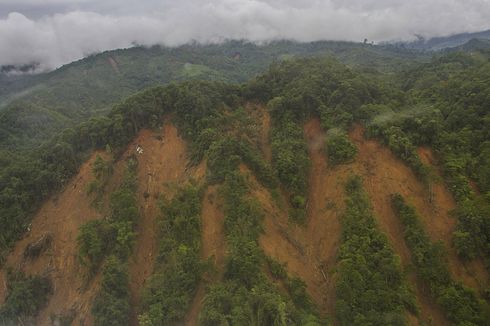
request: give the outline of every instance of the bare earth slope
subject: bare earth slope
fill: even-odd
[[[34,274],[48,275],[53,280],[54,292],[46,306],[36,319],[36,324],[47,325],[51,323],[51,316],[72,314],[76,317],[75,322],[87,325],[92,324],[91,305],[98,288],[99,276],[86,285],[83,278],[84,268],[78,263],[76,241],[80,226],[90,220],[101,218],[105,215],[93,208],[91,204],[92,199],[86,196],[87,185],[93,179],[91,166],[97,154],[93,154],[88,161],[83,164],[78,174],[57,197],[46,202],[33,219],[31,230],[24,239],[18,242],[6,261],[6,266],[20,268],[29,275]],[[106,187],[105,206],[106,211],[109,194],[118,188],[125,170],[127,157],[136,153],[136,145],[143,147],[143,154],[137,155],[138,163],[138,189],[137,196],[140,207],[140,216],[137,226],[138,233],[133,254],[129,261],[129,268],[131,299],[131,323],[137,325],[137,308],[140,302],[140,292],[146,281],[153,271],[153,266],[157,253],[157,220],[160,215],[158,200],[160,194],[171,196],[178,185],[191,179],[201,179],[204,175],[206,166],[202,164],[193,168],[187,168],[186,147],[173,125],[167,123],[158,131],[142,130],[114,166],[114,173],[110,178]],[[23,260],[23,251],[28,244],[36,241],[46,234],[52,237],[52,248],[34,260]],[[0,303],[4,300],[6,286],[2,286],[0,292]],[[5,273],[5,267],[2,271],[2,279]]]
[[[344,183],[352,173],[362,177],[380,228],[386,235],[405,268],[410,265],[410,252],[403,239],[402,226],[391,209],[390,198],[391,193],[400,193],[416,208],[429,235],[435,241],[441,241],[447,250],[450,270],[454,278],[475,289],[481,290],[488,286],[488,275],[480,261],[464,265],[457,256],[451,242],[455,221],[449,214],[455,207],[455,202],[443,183],[434,183],[431,188],[432,197],[426,185],[419,181],[408,167],[377,141],[364,139],[362,126],[355,126],[348,135],[359,151],[354,163],[333,167],[329,166],[324,151],[324,135],[318,119],[312,119],[303,126],[311,162],[306,224],[302,226],[289,222],[285,198],[274,198],[253,176],[245,166],[241,166],[242,172],[248,173],[253,195],[261,204],[265,213],[264,232],[259,241],[265,253],[279,262],[286,263],[288,272],[304,280],[309,294],[322,313],[335,316],[335,270],[341,234],[341,219],[344,208]],[[137,195],[140,211],[133,254],[129,260],[131,304],[131,325],[137,325],[138,308],[141,302],[141,291],[153,271],[157,254],[159,209],[158,202],[160,195],[171,197],[179,186],[191,180],[202,181],[205,175],[206,163],[190,168],[186,153],[187,147],[174,126],[167,121],[160,130],[142,130],[114,165],[114,172],[107,184],[104,208],[99,212],[91,206],[92,199],[86,195],[86,187],[93,178],[91,167],[97,153],[82,165],[79,172],[60,194],[45,202],[33,219],[31,231],[17,243],[1,271],[0,290],[0,304],[5,298],[5,267],[19,268],[27,274],[40,274],[49,276],[53,280],[54,292],[36,319],[36,325],[50,325],[55,316],[73,314],[77,325],[91,325],[93,322],[90,309],[100,281],[100,276],[96,275],[88,284],[83,280],[83,267],[78,263],[76,241],[79,227],[88,221],[104,217],[110,193],[119,187],[129,155],[136,155],[138,162],[138,188]],[[211,260],[216,267],[216,273],[208,275],[200,284],[184,322],[187,325],[196,325],[202,307],[206,284],[220,279],[223,272],[226,248],[223,226],[224,215],[217,186],[208,186],[203,197],[201,217],[202,225],[202,258]],[[446,321],[413,270],[409,268],[408,277],[416,292],[421,309],[421,317],[410,316],[411,324],[431,321],[435,325],[446,325]],[[262,128],[258,136],[258,141],[267,161],[271,160],[269,136],[270,118],[264,106],[248,106]],[[52,237],[52,246],[37,259],[23,259],[23,253],[27,245],[47,235]],[[429,149],[418,149],[422,160],[438,173],[437,162]],[[135,154],[138,145],[143,148],[143,154]]]
[[[432,187],[433,194],[431,202],[425,185],[416,178],[412,171],[387,148],[374,140],[368,140],[363,137],[363,127],[357,126],[349,133],[349,137],[358,148],[359,153],[354,163],[335,167],[328,166],[323,149],[324,134],[317,119],[312,119],[305,126],[305,136],[308,143],[311,165],[307,223],[304,227],[288,224],[286,209],[279,209],[266,190],[256,186],[256,196],[262,204],[267,214],[264,224],[265,233],[261,238],[261,244],[266,254],[281,262],[285,262],[289,272],[300,277],[306,282],[308,292],[322,312],[333,314],[335,305],[335,275],[334,270],[340,234],[340,220],[344,205],[344,184],[349,175],[356,174],[363,177],[365,188],[369,196],[381,230],[386,234],[395,251],[401,258],[403,264],[406,268],[410,263],[410,252],[403,239],[402,226],[392,211],[390,203],[390,194],[401,193],[417,210],[420,215],[428,233],[434,241],[442,241],[448,252],[448,258],[451,272],[454,278],[475,289],[481,289],[486,282],[487,275],[479,262],[465,267],[456,255],[451,244],[451,235],[455,222],[448,213],[455,207],[454,199],[442,183],[436,184]],[[416,292],[421,309],[420,321],[430,321],[437,325],[447,324],[441,312],[430,297],[428,291],[416,277],[412,269],[408,276]],[[414,316],[410,318],[412,324],[418,323]]]
[[[88,161],[83,164],[78,174],[65,188],[60,195],[47,201],[35,216],[32,222],[31,231],[20,241],[16,245],[14,249],[7,259],[6,266],[16,268],[18,267],[28,275],[38,274],[49,275],[53,283],[54,292],[46,306],[36,319],[36,324],[43,325],[49,325],[52,315],[68,314],[72,311],[76,313],[76,321],[82,324],[91,324],[90,308],[98,282],[98,277],[85,288],[80,265],[77,258],[76,240],[79,227],[88,221],[103,217],[91,205],[91,199],[86,196],[86,187],[93,178],[91,166],[96,156],[94,153]],[[45,252],[38,258],[34,260],[23,260],[23,252],[27,245],[36,241],[48,233],[52,238],[51,248]],[[5,293],[3,285],[0,299],[3,303]],[[5,276],[5,267],[2,275]]]
[[[204,175],[205,167],[201,165],[193,168],[189,168],[186,153],[186,144],[179,136],[176,128],[171,123],[167,123],[158,131],[143,130],[129,146],[123,158],[136,153],[135,149],[138,145],[143,149],[143,153],[138,156],[138,187],[137,196],[140,207],[140,214],[137,226],[137,236],[133,254],[129,261],[131,319],[133,325],[137,325],[137,317],[141,291],[146,281],[152,274],[157,253],[158,227],[158,220],[161,215],[158,203],[161,194],[171,198],[178,186],[192,178],[200,179]]]
[[[218,193],[218,186],[215,185],[207,187],[203,199],[202,205],[201,220],[202,233],[201,238],[201,256],[203,260],[209,260],[213,263],[216,270],[215,275],[210,275],[210,279],[206,280],[210,282],[221,279],[224,271],[224,264],[226,253],[226,245],[224,231],[224,217],[221,199]],[[191,304],[191,306],[185,318],[185,325],[191,326],[198,324],[199,314],[202,308],[205,294],[205,281],[201,281]]]

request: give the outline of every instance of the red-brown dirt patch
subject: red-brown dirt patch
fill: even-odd
[[[205,169],[202,165],[188,169],[188,162],[186,154],[186,146],[184,142],[178,135],[177,130],[172,124],[167,123],[158,131],[142,130],[128,148],[124,155],[123,159],[135,153],[138,160],[138,183],[137,200],[140,205],[139,218],[137,225],[137,236],[133,254],[129,261],[130,290],[131,296],[130,302],[131,308],[131,324],[136,325],[141,292],[147,280],[153,272],[155,260],[157,253],[158,227],[158,219],[161,215],[158,203],[160,195],[172,196],[179,185],[183,184],[191,178],[201,179]],[[136,146],[140,146],[143,150],[143,154],[136,154]]]
[[[340,170],[329,170],[322,149],[324,136],[319,129],[315,121],[308,123],[305,127],[305,135],[307,139],[311,163],[309,196],[307,209],[308,217],[306,226],[300,226],[289,223],[286,210],[278,208],[268,192],[257,184],[254,191],[255,195],[261,203],[266,213],[266,218],[264,222],[264,234],[260,239],[260,243],[266,254],[282,263],[286,263],[288,271],[304,280],[307,286],[307,291],[322,312],[333,314],[335,302],[335,286],[334,267],[341,234],[339,219],[344,204],[343,185],[337,175],[344,173]]]
[[[452,233],[457,221],[449,216],[451,211],[456,208],[456,204],[448,189],[443,181],[443,177],[441,169],[431,149],[427,147],[420,147],[417,151],[423,163],[429,166],[436,174],[438,178],[432,183],[430,188],[432,200],[433,209],[439,212],[443,218],[452,222],[450,227],[441,232],[441,238],[435,238],[444,242],[448,252],[448,260],[450,269],[454,276],[468,286],[478,290],[483,291],[489,286],[489,276],[484,264],[481,260],[476,260],[469,262],[462,262],[458,257],[452,241]],[[478,188],[474,182],[470,180],[470,185],[478,196],[479,193]],[[432,219],[426,222],[426,228],[431,228],[432,224]]]
[[[214,185],[207,188],[203,198],[201,218],[202,235],[201,240],[201,256],[204,261],[210,259],[213,263],[216,270],[216,274],[210,276],[209,282],[221,279],[224,271],[224,264],[226,253],[226,244],[224,232],[224,217],[221,198],[218,194],[218,186]],[[197,325],[200,311],[202,310],[204,295],[205,297],[205,281],[201,281],[192,302],[191,307],[185,318],[185,325]]]
[[[85,288],[83,277],[85,270],[78,263],[76,241],[79,227],[88,221],[104,216],[91,206],[92,198],[86,195],[87,184],[93,179],[91,166],[97,154],[93,154],[89,160],[83,164],[78,175],[68,184],[63,192],[54,199],[47,201],[33,219],[32,230],[25,238],[18,242],[7,260],[6,266],[19,267],[28,274],[46,273],[53,281],[54,292],[47,305],[37,317],[36,324],[49,325],[51,316],[75,312],[75,324],[92,325],[91,307],[100,282],[99,274]],[[202,179],[206,169],[205,163],[193,168],[187,168],[186,145],[178,135],[175,127],[166,123],[160,131],[142,130],[114,166],[114,171],[107,184],[103,210],[107,210],[109,194],[117,189],[120,184],[126,168],[126,159],[131,155],[136,154],[136,146],[140,145],[144,151],[142,155],[136,155],[138,162],[138,185],[137,198],[140,205],[140,217],[137,224],[137,237],[133,254],[129,261],[129,267],[131,302],[131,323],[137,325],[137,311],[140,301],[140,292],[146,281],[153,271],[153,266],[157,251],[157,219],[160,214],[158,206],[158,198],[160,194],[171,196],[178,185],[191,179]],[[34,260],[24,262],[22,258],[23,251],[27,244],[31,243],[48,233],[53,237],[52,249]],[[2,302],[5,295],[3,286],[0,295]]]
[[[92,318],[90,309],[99,281],[97,276],[85,288],[83,277],[84,269],[80,266],[77,256],[78,252],[76,239],[79,227],[88,221],[102,217],[100,212],[96,211],[91,204],[91,198],[87,198],[86,191],[87,185],[93,178],[91,169],[97,153],[94,153],[87,162],[82,165],[78,174],[65,188],[60,194],[45,202],[32,220],[31,231],[21,240],[17,243],[7,259],[6,266],[18,268],[29,275],[39,274],[48,276],[52,281],[54,292],[46,306],[36,318],[36,324],[43,325],[51,324],[51,316],[64,314],[75,313],[75,324],[90,325]],[[23,260],[23,252],[28,244],[37,240],[46,234],[50,234],[52,238],[52,247],[38,258],[33,260]]]
[[[363,128],[357,125],[350,134],[351,139],[357,146],[359,150],[358,158],[353,165],[357,172],[364,177],[365,187],[371,199],[375,212],[379,217],[381,226],[391,222],[388,214],[389,202],[389,195],[393,193],[399,193],[411,204],[415,207],[424,225],[427,232],[433,241],[442,241],[448,253],[448,260],[451,273],[456,279],[462,281],[465,285],[479,290],[485,278],[480,275],[480,271],[472,270],[472,266],[466,266],[459,260],[452,244],[452,234],[456,221],[450,216],[450,212],[456,207],[454,200],[443,183],[433,183],[432,188],[432,196],[429,195],[428,187],[418,180],[411,170],[398,159],[385,147],[373,140],[366,140],[363,136]],[[400,235],[397,231],[390,236],[394,240],[398,239]]]
[[[431,184],[431,195],[428,187],[418,180],[411,170],[392,154],[389,150],[374,140],[367,140],[363,137],[364,129],[357,125],[350,133],[350,138],[360,150],[356,161],[352,166],[355,173],[361,175],[364,179],[364,186],[370,198],[381,229],[385,232],[394,248],[401,258],[404,265],[408,264],[410,255],[402,239],[402,228],[391,209],[389,196],[393,193],[399,193],[411,204],[415,207],[427,232],[433,241],[442,241],[447,251],[449,268],[454,278],[475,289],[481,289],[486,279],[484,268],[480,263],[473,263],[466,266],[459,260],[452,244],[452,234],[456,221],[450,216],[450,212],[455,208],[455,203],[451,195],[442,182]],[[416,286],[422,308],[422,317],[426,320],[431,316],[434,324],[445,324],[445,321],[437,308],[427,296],[428,292],[418,282]],[[424,162],[432,164],[436,162],[431,152],[426,149],[422,153],[421,157]],[[437,166],[432,166],[433,170],[439,173]],[[416,279],[412,276],[412,281]]]

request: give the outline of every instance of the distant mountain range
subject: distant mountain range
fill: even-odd
[[[190,44],[175,48],[168,48],[156,46],[150,48],[138,47],[108,51],[73,62],[49,73],[33,74],[23,74],[13,73],[16,67],[3,67],[4,74],[0,74],[0,149],[24,147],[28,148],[49,138],[54,132],[107,112],[112,106],[133,93],[148,87],[186,80],[210,80],[234,83],[242,83],[265,71],[272,62],[287,60],[297,57],[320,56],[331,56],[348,65],[383,71],[391,71],[399,69],[416,60],[424,60],[430,58],[416,50],[404,49],[391,46],[378,46],[360,43],[327,41],[307,43],[279,41],[261,45],[240,41],[230,41],[222,44],[206,45]]]
[[[490,40],[490,29],[485,31],[478,32],[472,33],[464,33],[443,37],[436,37],[428,39],[420,38],[416,41],[407,43],[397,43],[406,48],[421,50],[427,50],[436,51],[451,48],[459,47],[472,40]]]
[[[0,149],[29,148],[50,138],[56,131],[105,113],[116,103],[135,92],[151,86],[193,79],[219,81],[233,83],[242,83],[265,71],[272,62],[287,60],[297,57],[330,56],[349,66],[386,72],[395,72],[417,62],[428,61],[435,51],[480,51],[490,48],[490,30],[476,33],[467,33],[407,43],[385,44],[375,45],[364,43],[325,41],[306,43],[287,41],[277,41],[260,45],[244,41],[231,41],[220,44],[208,45],[190,44],[174,48],[155,46],[150,48],[138,47],[108,51],[90,56],[63,66],[51,72],[35,74],[36,62],[20,66],[0,66]]]

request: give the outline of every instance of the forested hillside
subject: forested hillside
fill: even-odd
[[[17,149],[36,145],[46,140],[65,127],[73,126],[94,116],[106,114],[114,104],[133,93],[148,87],[164,84],[174,81],[193,80],[210,80],[234,83],[244,82],[265,71],[272,62],[299,57],[325,55],[329,54],[350,65],[360,65],[387,70],[398,68],[413,60],[425,60],[424,56],[414,51],[344,42],[329,42],[299,43],[283,41],[260,45],[244,42],[232,41],[219,45],[187,45],[176,48],[166,48],[157,46],[150,48],[138,47],[101,53],[64,66],[52,72],[38,75],[10,76],[0,74],[0,149]]]
[[[107,92],[103,85],[96,96],[88,86],[85,90],[98,100],[82,104],[89,109],[78,117],[54,108],[62,121],[70,117],[70,126],[36,148],[25,152],[4,151],[0,176],[0,244],[4,285],[0,291],[0,320],[6,324],[182,325],[420,325],[487,325],[490,318],[490,114],[490,52],[481,49],[470,53],[452,52],[427,58],[366,45],[336,52],[343,60],[321,56],[277,60],[279,54],[310,55],[325,51],[321,42],[305,49],[287,42],[260,47],[239,43],[240,51],[229,45],[227,60],[217,60],[214,46],[199,48],[209,56],[193,56],[193,48],[116,51],[89,58],[51,74],[63,74],[63,70],[112,62],[101,74],[106,78],[127,73],[131,56],[157,60],[152,51],[177,56],[183,61],[167,70],[145,67],[161,77],[140,74],[141,80],[126,79],[135,85],[111,84],[124,92]],[[74,124],[90,114],[104,112],[110,104],[142,86],[198,76],[211,80],[185,81],[146,89],[113,106],[108,113]],[[253,61],[255,51],[264,51],[263,61]],[[1,112],[5,114],[20,102],[16,100]],[[85,79],[67,74],[77,85]],[[67,99],[70,83],[64,80]]]

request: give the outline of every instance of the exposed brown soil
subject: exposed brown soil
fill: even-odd
[[[442,242],[447,250],[449,267],[454,278],[475,289],[481,290],[488,286],[488,275],[481,261],[464,264],[459,260],[452,245],[452,232],[456,223],[449,213],[455,206],[455,202],[443,182],[434,182],[430,188],[420,182],[409,168],[386,148],[374,140],[368,140],[363,137],[363,128],[356,125],[348,135],[359,150],[355,163],[334,167],[328,166],[323,148],[325,136],[317,119],[312,119],[304,127],[311,163],[306,224],[302,226],[289,222],[285,198],[273,198],[268,190],[261,186],[245,166],[241,166],[242,172],[248,174],[253,196],[258,199],[265,212],[264,232],[259,241],[265,253],[279,262],[286,263],[288,272],[304,280],[309,294],[322,313],[335,316],[335,267],[341,232],[340,220],[345,206],[344,183],[351,174],[362,175],[365,189],[369,196],[380,228],[385,234],[406,268],[410,263],[410,252],[403,240],[402,226],[391,209],[390,194],[399,193],[416,208],[431,239]],[[36,318],[36,325],[50,325],[52,316],[74,313],[76,325],[92,325],[91,306],[100,282],[100,274],[87,284],[83,279],[84,271],[77,258],[76,238],[80,226],[90,220],[102,218],[104,214],[91,207],[92,198],[86,196],[86,187],[93,178],[91,167],[97,153],[81,166],[79,173],[60,194],[47,201],[33,219],[31,229],[16,245],[7,258],[5,266],[22,269],[27,275],[39,274],[46,275],[53,280],[54,292],[46,306]],[[126,157],[136,155],[138,162],[138,201],[140,209],[134,252],[129,261],[131,304],[131,324],[136,325],[142,289],[153,271],[157,252],[159,208],[158,199],[160,195],[171,197],[179,186],[191,179],[202,180],[206,170],[206,162],[189,169],[185,143],[179,136],[174,125],[166,122],[160,131],[142,130],[115,165],[106,189],[107,194],[118,188],[124,174]],[[184,322],[187,325],[196,325],[202,307],[206,284],[220,279],[223,273],[226,250],[223,221],[222,203],[217,192],[217,186],[211,186],[206,189],[202,205],[202,258],[211,260],[216,265],[216,273],[208,275],[200,284]],[[414,286],[421,309],[421,317],[410,316],[410,324],[431,320],[434,325],[448,324],[430,297],[428,289],[416,278],[414,270],[409,270],[408,279]],[[271,153],[269,136],[270,117],[264,106],[247,105],[262,128],[258,131],[257,142],[270,163]],[[48,234],[51,240],[48,250],[42,251],[39,258],[27,259],[23,256],[26,246],[39,241]],[[418,152],[423,162],[440,175],[437,162],[429,148],[420,148]],[[5,299],[5,281],[0,283],[0,304]],[[136,154],[136,145],[143,147],[143,154]],[[107,195],[105,207],[100,211],[107,211]],[[5,267],[0,276],[5,279]]]
[[[137,196],[140,207],[140,214],[137,226],[137,236],[133,254],[129,261],[130,290],[131,294],[130,302],[131,306],[131,324],[137,325],[137,317],[140,300],[141,292],[147,280],[153,272],[155,260],[157,253],[158,227],[158,220],[161,215],[158,203],[160,195],[170,197],[174,194],[177,187],[191,179],[202,179],[206,167],[202,164],[189,169],[186,153],[186,144],[178,135],[177,129],[171,123],[165,123],[161,131],[142,130],[124,153],[123,159],[135,153],[138,159],[138,187]],[[136,154],[138,144],[143,150],[142,154]]]
[[[353,172],[360,175],[364,178],[364,186],[370,198],[381,229],[385,232],[395,250],[400,256],[404,265],[410,262],[410,255],[403,241],[401,225],[391,209],[389,196],[393,193],[399,193],[411,204],[415,207],[422,221],[427,232],[433,241],[442,241],[448,253],[448,262],[451,273],[455,279],[461,281],[466,285],[479,290],[488,278],[481,262],[476,262],[466,266],[459,260],[452,244],[452,232],[456,222],[449,214],[455,207],[455,203],[451,195],[442,182],[434,183],[431,187],[431,195],[428,187],[418,180],[411,170],[398,159],[385,147],[373,140],[366,140],[363,136],[364,129],[357,125],[350,133],[350,137],[359,149],[359,153],[356,162],[352,164]],[[431,316],[434,324],[446,324],[441,314],[428,296],[428,290],[417,282],[416,287],[422,310],[422,317],[425,321]],[[431,152],[425,150],[421,158],[426,162],[432,164],[436,162]],[[432,165],[434,171],[440,171],[436,166]],[[415,282],[415,276],[410,276],[411,281]]]
[[[254,191],[255,195],[261,203],[266,213],[266,218],[264,222],[264,234],[260,239],[261,245],[266,254],[282,263],[286,263],[289,272],[303,279],[307,286],[307,291],[323,313],[333,314],[335,303],[335,282],[334,267],[341,234],[339,218],[344,205],[343,186],[338,176],[343,173],[341,169],[327,169],[327,163],[322,150],[323,135],[314,120],[305,126],[305,134],[307,139],[311,163],[309,198],[307,210],[308,216],[306,226],[299,226],[295,224],[289,224],[286,208],[278,208],[268,192],[257,184]]]
[[[31,231],[26,234],[24,238],[17,243],[7,259],[6,266],[20,269],[28,275],[46,275],[52,280],[54,292],[46,306],[36,318],[36,325],[51,325],[51,316],[65,315],[75,312],[75,324],[88,325],[92,324],[92,317],[90,311],[91,306],[99,281],[98,275],[86,287],[83,277],[84,271],[78,260],[76,242],[79,227],[88,221],[102,217],[100,213],[91,206],[91,199],[86,196],[86,187],[93,178],[91,167],[97,153],[94,153],[87,162],[82,165],[78,174],[65,188],[60,194],[45,202],[32,220]],[[38,258],[24,260],[23,253],[27,245],[38,240],[48,233],[52,239],[50,249],[42,253]],[[1,293],[0,302],[6,293]],[[5,273],[5,268],[2,272],[3,278]]]
[[[475,260],[471,262],[463,262],[459,259],[455,249],[452,243],[452,233],[456,224],[456,219],[450,217],[450,212],[457,206],[449,191],[442,180],[443,180],[442,172],[434,155],[431,149],[426,147],[420,147],[417,151],[423,163],[429,166],[437,175],[439,180],[437,180],[431,184],[432,209],[439,213],[442,219],[451,221],[450,227],[439,231],[440,236],[433,236],[434,239],[442,241],[447,249],[449,266],[452,273],[457,279],[461,280],[464,284],[477,290],[482,291],[489,286],[490,282],[489,275],[482,260]],[[432,229],[433,219],[427,219],[428,216],[421,216],[426,218],[424,223],[429,232]],[[479,194],[479,190],[477,186],[474,182],[470,181],[470,184],[477,195]],[[430,215],[429,211],[425,210],[425,214],[420,210],[419,214]]]
[[[222,278],[224,270],[224,264],[226,253],[226,244],[224,232],[224,217],[221,199],[217,192],[218,186],[214,185],[207,188],[203,198],[201,217],[202,234],[201,243],[201,256],[203,260],[210,260],[213,262],[216,272],[214,275],[209,275],[208,283]],[[206,281],[201,281],[192,302],[191,307],[185,318],[185,324],[190,326],[198,324],[199,314],[202,308],[205,294],[205,285]]]
[[[411,171],[387,149],[375,141],[364,140],[362,128],[358,127],[349,134],[359,149],[359,155],[353,164],[329,167],[323,150],[325,136],[317,119],[312,119],[305,126],[305,135],[307,139],[311,161],[310,184],[308,207],[308,221],[305,227],[288,224],[286,211],[276,208],[266,191],[259,192],[257,196],[267,212],[267,217],[264,223],[265,233],[260,242],[266,253],[281,262],[286,262],[288,271],[300,277],[306,282],[308,292],[322,312],[334,315],[335,301],[335,262],[341,234],[340,218],[344,208],[344,183],[351,174],[357,174],[363,177],[366,190],[370,196],[381,230],[386,233],[396,252],[401,256],[402,262],[406,267],[410,260],[410,253],[402,238],[402,227],[392,212],[389,200],[392,193],[399,192],[408,198],[424,196],[424,188],[417,180]],[[417,283],[414,273],[408,277],[416,289],[422,309],[422,320],[432,319],[433,323],[443,325],[445,321],[437,307],[432,303],[423,287]],[[417,324],[416,318],[411,315],[410,322]]]
[[[410,169],[392,154],[390,150],[373,140],[366,140],[363,135],[364,131],[360,126],[356,126],[351,132],[349,136],[359,150],[358,156],[353,166],[353,172],[363,177],[365,188],[370,198],[374,213],[381,229],[386,235],[395,252],[399,255],[403,266],[406,267],[411,264],[411,254],[403,239],[403,227],[391,208],[390,195],[394,193],[400,193],[412,204],[418,209],[423,208],[437,214],[432,205],[441,204],[448,205],[444,202],[452,199],[446,191],[440,196],[435,195],[433,204],[428,202],[429,195],[428,190],[418,180]],[[439,308],[430,297],[429,291],[417,278],[414,271],[410,270],[407,278],[414,288],[421,311],[420,319],[425,322],[431,321],[433,325],[447,325],[447,321]],[[441,218],[438,214],[437,225],[430,225],[431,231],[427,230],[431,235],[440,237],[445,229],[452,226],[452,222],[445,216]],[[416,324],[417,322],[414,316],[410,316],[410,324]]]
[[[28,274],[46,274],[53,280],[54,292],[47,305],[35,320],[38,325],[48,325],[52,316],[75,312],[75,324],[92,325],[91,306],[100,282],[100,275],[96,276],[88,285],[84,284],[84,269],[80,265],[77,258],[76,238],[80,226],[90,220],[103,217],[103,214],[92,207],[92,198],[86,196],[86,186],[93,178],[91,169],[96,153],[81,167],[79,174],[68,184],[63,192],[54,199],[47,201],[33,219],[31,230],[25,238],[18,242],[7,260],[6,266],[19,267]],[[170,124],[165,124],[160,131],[142,130],[114,166],[114,173],[110,178],[106,188],[107,195],[116,190],[120,184],[126,167],[126,159],[135,153],[138,160],[138,188],[137,195],[140,205],[140,216],[137,226],[138,233],[133,254],[129,261],[130,290],[131,294],[131,323],[137,325],[137,309],[140,303],[140,292],[152,271],[157,252],[157,220],[160,215],[158,205],[158,198],[160,194],[171,196],[180,184],[191,179],[201,180],[206,170],[205,163],[193,168],[187,168],[186,147],[182,139],[178,136],[176,128]],[[27,245],[38,240],[45,234],[50,234],[52,238],[52,249],[42,254],[37,259],[23,260],[23,252]],[[136,155],[136,145],[143,147],[143,154]],[[106,194],[103,211],[107,211],[109,199]],[[5,295],[3,286],[0,296],[1,303]]]

